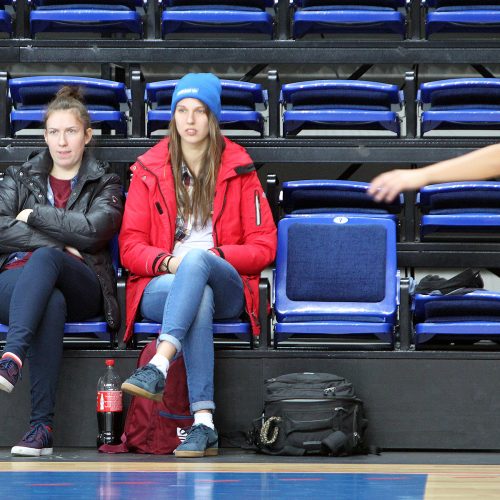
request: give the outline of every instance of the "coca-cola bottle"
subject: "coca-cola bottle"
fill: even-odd
[[[97,387],[97,402],[96,406],[98,425],[97,447],[103,444],[119,444],[122,432],[122,412],[123,408],[122,401],[121,381],[114,369],[114,360],[108,358],[105,362],[107,368],[105,373],[99,379]]]

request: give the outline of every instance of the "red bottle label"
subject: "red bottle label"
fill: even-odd
[[[97,404],[96,406],[97,412],[117,412],[122,411],[122,391],[97,391]]]

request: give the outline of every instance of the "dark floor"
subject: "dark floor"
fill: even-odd
[[[379,455],[371,454],[346,457],[297,457],[271,456],[238,450],[238,449],[227,448],[221,450],[219,456],[199,459],[189,459],[188,462],[235,463],[246,463],[250,462],[265,463],[295,463],[299,462],[313,463],[372,464],[425,464],[488,465],[500,465],[500,452],[459,452],[455,451],[445,452],[382,451]],[[10,448],[0,448],[0,461],[38,461],[61,462],[69,461],[100,462],[173,462],[180,460],[171,455],[148,455],[128,453],[124,454],[103,454],[92,448],[56,448],[53,456],[40,458],[14,457],[10,456]]]

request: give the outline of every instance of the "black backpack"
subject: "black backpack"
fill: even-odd
[[[263,415],[253,423],[253,427],[249,435],[249,441],[257,451],[272,455],[297,455],[316,454],[342,456],[367,452],[364,436],[367,425],[362,401],[355,396],[352,384],[344,378],[336,375],[324,373],[293,373],[265,380],[265,394]]]

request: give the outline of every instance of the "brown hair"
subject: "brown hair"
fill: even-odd
[[[221,159],[225,145],[218,121],[206,105],[205,110],[208,116],[208,145],[202,159],[202,166],[198,175],[194,180],[191,200],[182,180],[181,168],[183,160],[181,141],[175,122],[175,114],[172,118],[169,127],[169,148],[175,186],[177,206],[185,221],[192,215],[195,227],[199,224],[204,227],[211,216],[217,175],[220,167]]]
[[[49,103],[45,113],[43,123],[46,129],[47,120],[53,112],[63,110],[70,110],[74,112],[83,125],[85,131],[92,126],[91,125],[89,113],[84,103],[83,94],[79,87],[66,85],[59,89],[52,101]]]

